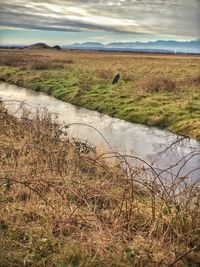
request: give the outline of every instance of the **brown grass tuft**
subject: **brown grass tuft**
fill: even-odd
[[[35,62],[29,63],[28,68],[28,69],[33,70],[39,70],[54,69],[60,69],[64,68],[64,66],[60,64],[52,63],[47,61],[45,62],[33,61]]]
[[[188,78],[186,82],[190,84],[192,84],[198,86],[200,85],[200,74],[196,74],[198,75],[194,75]]]
[[[141,87],[144,91],[151,92],[155,92],[170,91],[170,92],[175,90],[176,88],[176,82],[170,78],[168,77],[160,76],[156,76],[158,77],[151,77],[147,79],[142,81],[141,86]]]

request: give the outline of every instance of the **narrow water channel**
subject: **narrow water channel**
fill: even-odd
[[[70,137],[79,138],[100,147],[105,151],[109,151],[110,148],[103,138],[105,138],[114,151],[124,154],[128,154],[137,156],[160,169],[164,169],[174,165],[179,162],[178,164],[170,170],[175,174],[181,169],[179,175],[183,176],[189,173],[191,178],[196,179],[200,178],[200,154],[190,156],[196,152],[200,152],[200,145],[196,140],[190,139],[186,139],[177,143],[176,141],[183,138],[179,136],[166,131],[155,128],[131,123],[93,111],[83,108],[77,107],[73,105],[59,100],[45,94],[32,91],[12,85],[4,83],[0,83],[0,97],[5,103],[9,111],[16,116],[19,116],[16,112],[20,105],[19,101],[22,101],[32,107],[32,110],[39,108],[46,108],[51,112],[58,114],[58,119],[60,123],[79,123],[74,125],[73,125],[68,129]],[[192,158],[185,165],[185,163],[190,157]],[[84,125],[85,124],[90,125],[91,127]]]

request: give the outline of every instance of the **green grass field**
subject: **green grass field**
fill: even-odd
[[[170,55],[162,55],[96,52],[64,51],[58,51],[60,52],[39,50],[40,51],[22,50],[0,50],[0,80],[35,90],[44,92],[57,98],[68,102],[114,116],[134,123],[138,123],[167,129],[176,133],[187,135],[200,140],[200,56]],[[121,73],[121,80],[115,85],[111,84],[113,77],[117,73]]]

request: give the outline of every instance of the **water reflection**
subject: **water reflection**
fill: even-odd
[[[200,151],[199,144],[197,141],[179,136],[173,134],[156,128],[151,128],[144,126],[134,124],[102,114],[72,105],[41,93],[39,93],[3,83],[0,86],[0,97],[7,102],[5,102],[10,112],[13,112],[15,116],[20,116],[19,112],[16,112],[21,104],[23,102],[33,109],[46,107],[49,111],[58,114],[59,123],[72,124],[68,130],[69,137],[76,137],[101,147],[104,151],[110,151],[111,149],[120,153],[134,155],[142,158],[149,163],[160,169],[168,169],[169,166],[174,166],[172,169],[174,174],[178,173],[183,176],[195,169],[191,174],[192,177],[200,177],[200,156],[198,153],[187,162],[188,158],[186,156],[190,157],[190,154]],[[89,128],[87,125],[93,126]]]

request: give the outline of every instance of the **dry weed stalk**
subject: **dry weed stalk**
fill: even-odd
[[[48,111],[38,111],[34,114],[24,108],[21,118],[17,119],[9,115],[1,102],[0,109],[0,118],[2,127],[0,129],[0,149],[1,221],[1,229],[7,225],[10,232],[4,229],[1,240],[13,246],[13,242],[17,242],[22,246],[33,247],[19,252],[19,256],[13,256],[20,261],[20,257],[25,258],[25,263],[40,266],[44,264],[52,265],[55,260],[64,262],[64,254],[68,255],[68,261],[76,255],[75,250],[69,255],[69,244],[81,247],[80,260],[77,266],[96,266],[97,262],[102,266],[151,266],[173,266],[181,262],[181,266],[185,266],[189,263],[194,264],[200,260],[198,256],[200,217],[200,191],[197,183],[189,184],[186,177],[172,176],[169,184],[163,183],[163,173],[171,174],[170,168],[164,170],[154,169],[150,164],[139,158],[114,152],[98,154],[85,143],[86,150],[81,150],[78,141],[66,139],[67,130],[70,125],[60,126]],[[22,229],[27,239],[10,238],[13,229]],[[50,241],[43,244],[40,253],[36,245],[38,241],[38,234]],[[4,244],[7,258],[14,253]],[[197,151],[186,160],[185,164],[199,152]],[[113,265],[113,258],[117,257],[117,265]],[[58,242],[62,241],[59,246],[53,245],[55,241]],[[85,258],[81,256],[84,250]],[[33,239],[29,238],[33,234]],[[85,146],[82,142],[81,147]]]

